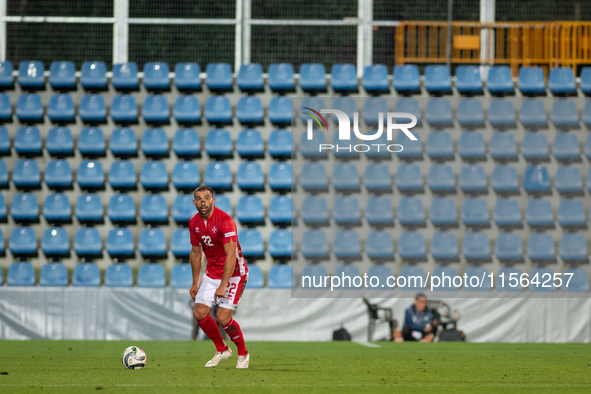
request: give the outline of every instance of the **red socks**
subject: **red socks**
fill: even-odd
[[[232,341],[236,344],[239,357],[240,356],[244,356],[248,354],[240,327],[236,321],[232,319],[226,326],[223,326],[224,329],[229,336]]]
[[[208,337],[212,340],[215,345],[218,352],[223,352],[228,348],[224,341],[220,332],[217,324],[213,318],[209,314],[203,319],[197,322],[200,327]]]

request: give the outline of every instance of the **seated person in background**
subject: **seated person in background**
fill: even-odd
[[[414,304],[407,308],[405,314],[405,319],[402,333],[398,332],[394,334],[394,339],[396,340],[401,337],[406,341],[411,341],[432,342],[440,321],[440,317],[437,311],[427,307],[427,298],[424,294],[420,293],[415,296]]]

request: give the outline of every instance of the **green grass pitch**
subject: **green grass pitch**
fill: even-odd
[[[369,347],[349,342],[246,342],[251,353],[250,370],[235,370],[236,355],[215,368],[207,369],[202,366],[214,355],[215,347],[208,341],[188,342],[138,341],[0,341],[0,393],[57,393],[62,394],[86,392],[199,393],[271,393],[275,392],[340,393],[443,392],[447,393],[468,392],[591,392],[591,344],[560,344],[438,343],[433,344],[411,343],[375,343],[380,347]],[[148,355],[148,365],[142,370],[125,370],[120,361],[121,352],[129,345],[139,345]]]

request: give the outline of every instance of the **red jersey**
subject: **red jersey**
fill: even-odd
[[[222,279],[225,265],[226,255],[223,244],[233,241],[237,242],[236,259],[235,271],[232,276],[244,276],[248,271],[247,264],[242,254],[240,245],[238,241],[236,225],[230,215],[219,209],[214,206],[212,213],[207,221],[203,220],[199,212],[192,217],[189,222],[190,239],[193,246],[201,246],[207,259],[206,275],[213,279]]]

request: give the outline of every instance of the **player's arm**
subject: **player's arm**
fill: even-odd
[[[189,259],[192,270],[193,279],[193,283],[190,289],[190,294],[193,299],[195,298],[199,288],[199,281],[200,273],[202,265],[202,250],[201,246],[192,246]]]
[[[236,263],[236,257],[237,241],[230,241],[223,245],[226,256],[224,266],[224,270],[222,280],[220,285],[216,291],[215,295],[215,299],[217,302],[217,298],[224,297],[226,293],[229,282],[234,272]]]

